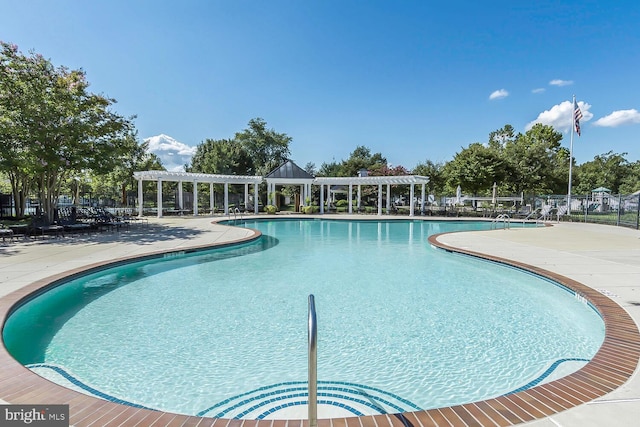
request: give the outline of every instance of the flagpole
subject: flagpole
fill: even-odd
[[[570,143],[569,171],[568,191],[567,196],[567,214],[571,215],[571,201],[572,179],[572,174],[573,152],[573,143],[575,124],[575,112],[576,98],[573,94],[573,101],[571,105],[571,111],[572,121]]]

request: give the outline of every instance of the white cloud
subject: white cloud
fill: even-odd
[[[542,93],[546,91],[546,89],[544,88],[536,88],[531,91],[531,92],[535,94]]]
[[[572,80],[568,80],[554,79],[549,82],[549,85],[563,87],[561,86],[565,86],[572,85],[574,82]]]
[[[557,131],[564,132],[570,132],[573,121],[573,103],[570,101],[563,101],[561,104],[555,105],[549,109],[539,114],[537,118],[525,126],[525,130],[529,130],[537,123],[553,126]],[[589,111],[591,105],[579,100],[578,105],[582,113],[583,117],[580,121],[582,123],[586,122],[593,118],[593,114]]]
[[[148,151],[151,153],[156,154],[161,160],[164,167],[169,171],[177,172],[184,171],[184,165],[190,162],[192,157],[196,153],[196,148],[192,147],[180,142],[169,136],[162,134],[144,139],[149,145]]]
[[[509,94],[509,92],[504,89],[500,89],[493,92],[489,97],[490,101],[491,100],[499,99],[507,97]]]
[[[610,114],[595,121],[594,124],[595,126],[608,127],[615,127],[628,124],[635,124],[640,123],[640,112],[635,109],[631,109],[627,110],[621,110],[615,111]]]

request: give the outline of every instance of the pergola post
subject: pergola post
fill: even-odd
[[[180,210],[184,209],[183,194],[183,181],[179,181],[178,184],[178,207]]]
[[[414,215],[414,202],[415,186],[412,182],[410,185],[410,212],[409,214],[412,218]]]
[[[163,216],[162,213],[163,209],[162,204],[162,180],[158,178],[157,183],[157,217],[160,218]]]
[[[360,212],[361,206],[361,186],[359,183],[357,186],[357,211]]]
[[[387,194],[386,205],[387,215],[391,214],[390,213],[391,203],[391,191],[390,184],[387,184],[386,187]]]
[[[424,182],[421,187],[421,215],[423,215],[425,211],[426,193],[426,185]]]
[[[259,205],[258,207],[259,200],[258,189],[259,185],[258,183],[254,183],[254,213],[257,215],[259,211]]]
[[[244,209],[245,211],[248,209],[249,203],[249,185],[250,184],[246,183],[244,185]]]
[[[193,215],[196,216],[198,215],[198,182],[194,180],[193,185]]]
[[[213,183],[210,183],[210,189],[209,187],[210,193],[210,213],[212,217],[214,214],[214,204],[215,200],[214,185]]]
[[[225,215],[229,215],[229,209],[228,190],[228,184],[226,181],[224,184],[224,209]]]
[[[320,184],[320,214],[324,214],[324,184]]]
[[[353,202],[353,184],[350,183],[349,186],[349,192],[348,203],[349,201],[348,209],[348,213],[351,214],[353,213],[353,208],[352,210],[353,205],[352,200]]]
[[[143,216],[143,179],[139,177],[138,182],[138,216],[141,217]]]
[[[382,184],[379,184],[378,187],[378,216],[381,216],[382,214],[382,191],[383,187]]]

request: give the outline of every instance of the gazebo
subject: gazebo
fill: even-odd
[[[178,203],[181,211],[184,205],[182,186],[183,182],[193,182],[194,196],[193,215],[198,215],[197,183],[208,183],[210,186],[210,205],[214,206],[214,193],[213,184],[224,184],[224,213],[229,214],[229,201],[228,186],[231,184],[244,184],[245,190],[245,208],[248,208],[249,190],[249,184],[254,184],[254,213],[258,214],[258,187],[263,179],[261,176],[249,176],[219,175],[198,173],[175,172],[153,170],[149,171],[134,172],[134,178],[138,180],[138,212],[139,216],[143,216],[143,181],[157,181],[157,215],[160,219],[163,215],[162,199],[163,193],[163,181],[178,182]]]
[[[306,206],[306,200],[311,198],[311,186],[315,180],[314,176],[310,174],[290,160],[288,160],[264,177],[267,184],[267,196],[270,204],[275,204],[275,202],[272,198],[276,191],[276,185],[299,185],[301,198],[300,203],[301,205]]]

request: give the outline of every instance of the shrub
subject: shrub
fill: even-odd
[[[305,214],[309,214],[318,213],[319,211],[319,207],[317,206],[306,206],[303,211]]]
[[[339,200],[335,202],[336,207],[343,207],[348,206],[348,200],[344,199],[340,200]]]
[[[267,205],[264,207],[264,211],[269,214],[275,214],[277,210],[276,206],[272,205]]]

